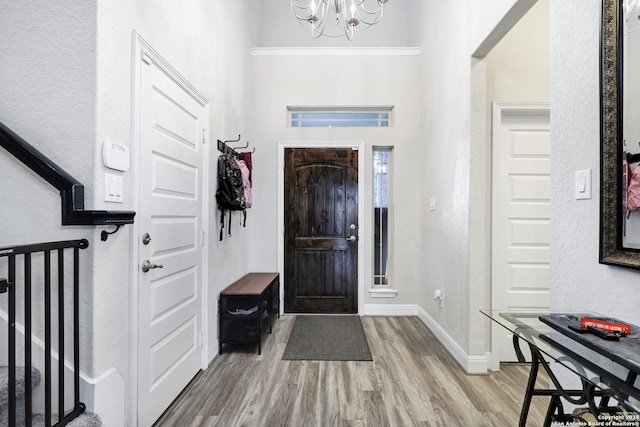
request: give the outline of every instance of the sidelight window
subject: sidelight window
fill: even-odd
[[[374,270],[373,274],[374,280],[374,286],[380,286],[389,285],[389,261],[391,229],[391,222],[390,220],[392,201],[391,169],[392,165],[392,147],[373,147],[373,212],[374,234],[373,249],[374,247]]]

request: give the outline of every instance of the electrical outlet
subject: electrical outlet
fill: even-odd
[[[439,302],[440,309],[444,307],[444,294],[442,290],[438,289],[434,291],[434,299]]]

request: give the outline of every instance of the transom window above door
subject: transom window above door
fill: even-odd
[[[289,127],[393,127],[393,106],[287,106],[288,120]]]

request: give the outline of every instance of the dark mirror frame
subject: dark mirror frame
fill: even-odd
[[[623,220],[622,203],[623,198],[622,123],[622,31],[623,27],[622,8],[622,0],[603,0],[602,7],[601,50],[601,109],[600,216],[600,263],[631,268],[640,268],[640,250],[623,248],[622,241]]]

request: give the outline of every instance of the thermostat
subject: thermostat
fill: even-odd
[[[108,168],[121,171],[128,171],[130,166],[130,159],[129,148],[125,145],[108,140],[104,140],[103,145],[103,163]]]

